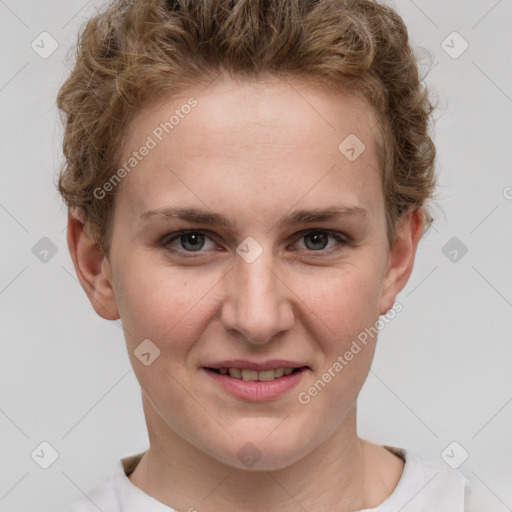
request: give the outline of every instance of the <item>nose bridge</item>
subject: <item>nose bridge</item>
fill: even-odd
[[[272,252],[270,248],[263,250],[253,260],[255,247],[250,245],[245,247],[248,251],[243,252],[244,247],[242,242],[238,250],[240,257],[236,259],[229,284],[228,299],[224,307],[223,317],[226,329],[235,330],[242,334],[247,341],[254,343],[265,343],[269,341],[278,333],[290,328],[293,321],[293,315],[291,305],[287,299],[286,288],[279,278]]]

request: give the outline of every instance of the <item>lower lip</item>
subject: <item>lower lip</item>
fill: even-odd
[[[307,368],[302,369],[289,375],[278,378],[271,381],[247,381],[233,378],[228,375],[224,375],[202,368],[210,376],[225,390],[236,397],[246,400],[255,401],[266,401],[278,398],[298,385],[302,378]]]

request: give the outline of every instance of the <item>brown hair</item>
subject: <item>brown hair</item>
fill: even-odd
[[[120,0],[113,3],[103,12],[89,20],[79,37],[74,68],[58,94],[58,106],[63,114],[65,126],[63,145],[65,163],[58,178],[58,189],[69,208],[79,208],[95,239],[108,255],[115,191],[98,200],[94,191],[103,186],[116,171],[127,126],[134,113],[145,102],[183,92],[189,86],[212,81],[222,70],[234,76],[258,78],[264,75],[292,74],[361,93],[378,114],[382,156],[382,180],[390,245],[396,237],[396,223],[407,209],[421,209],[427,228],[433,220],[425,205],[432,196],[435,183],[434,171],[435,147],[428,133],[430,116],[434,108],[420,79],[416,59],[410,46],[406,26],[398,14],[389,7],[371,0]]]

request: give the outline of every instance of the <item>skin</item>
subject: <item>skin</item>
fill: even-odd
[[[299,404],[297,394],[308,389],[350,346],[353,340],[391,307],[410,276],[423,225],[420,211],[410,211],[400,220],[394,245],[388,246],[377,142],[376,118],[367,102],[351,94],[339,94],[302,79],[235,80],[221,76],[207,88],[190,89],[184,96],[141,108],[131,123],[123,150],[126,156],[142,145],[150,133],[193,95],[199,104],[156,146],[118,186],[109,258],[97,246],[76,210],[69,215],[68,243],[78,277],[97,313],[105,319],[122,319],[129,355],[141,389],[151,447],[130,477],[131,482],[159,501],[178,510],[225,511],[343,511],[375,507],[390,496],[402,474],[403,461],[384,448],[357,437],[356,400],[370,368],[377,338],[373,338],[308,405]],[[225,393],[201,367],[208,362],[235,358],[261,361],[278,358],[300,361],[309,366],[297,388],[272,401],[253,403]],[[192,206],[222,213],[235,225],[230,228],[166,219],[141,220],[142,212],[170,206]],[[323,208],[327,206],[357,206],[366,210],[366,215],[320,222],[280,226],[277,221],[297,209]],[[367,146],[364,152],[351,163],[337,147],[352,132]],[[143,339],[151,339],[161,354],[149,367],[142,364],[133,353]],[[250,235],[264,250],[256,260],[248,264],[235,250]],[[163,243],[164,236],[186,229],[205,230],[204,245],[189,239]],[[248,441],[257,447],[262,457],[250,470],[236,454]],[[349,236],[347,244],[330,237],[316,242],[300,232],[310,229],[327,229]]]

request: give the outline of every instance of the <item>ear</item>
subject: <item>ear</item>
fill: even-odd
[[[416,209],[405,214],[399,222],[397,228],[397,234],[394,242],[390,250],[387,269],[384,281],[379,308],[379,314],[382,315],[391,309],[395,301],[397,294],[405,287],[412,272],[417,247],[422,234],[424,224],[424,220],[420,210]]]
[[[77,208],[68,213],[67,241],[71,257],[79,280],[97,314],[106,320],[115,320],[119,318],[119,314],[112,285],[112,279],[109,261],[100,247],[88,232],[83,217]]]

